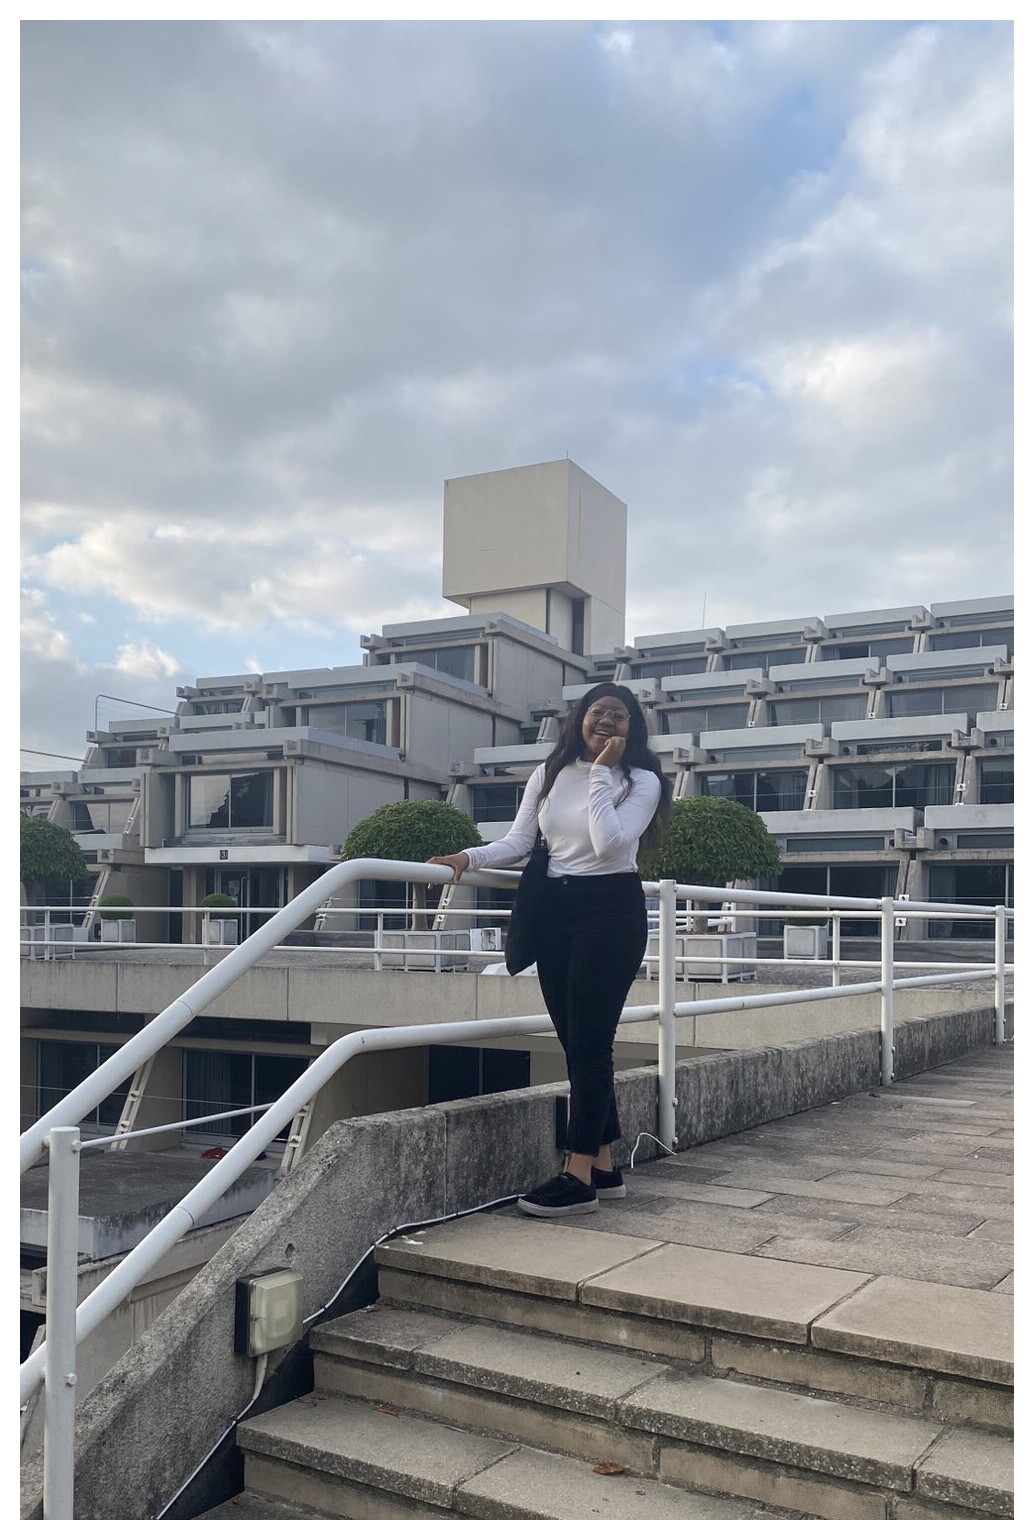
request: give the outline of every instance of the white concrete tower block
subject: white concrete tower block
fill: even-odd
[[[624,645],[627,519],[627,506],[569,459],[446,480],[444,490],[443,596],[475,613],[504,612],[554,636],[561,646],[582,654],[603,653]]]

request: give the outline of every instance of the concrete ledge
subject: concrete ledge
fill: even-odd
[[[287,1263],[302,1272],[305,1316],[321,1314],[376,1241],[399,1228],[454,1214],[458,1205],[491,1203],[546,1178],[556,1167],[554,1103],[562,1085],[345,1121],[328,1130],[289,1178],[279,1185],[86,1399],[77,1417],[75,1518],[155,1519],[253,1398],[254,1366],[233,1354],[234,1283],[246,1273]],[[677,1065],[679,1145],[697,1144],[878,1085],[880,1033],[868,1028],[773,1049],[726,1051]],[[900,1027],[904,1066],[938,1062],[993,1040],[993,1010],[990,1006]],[[627,1134],[657,1133],[655,1076],[652,1070],[619,1071],[616,1091]],[[36,1456],[23,1467],[23,1518],[41,1517],[42,1460]],[[656,1146],[645,1140],[639,1160],[656,1155]],[[626,1257],[643,1248],[625,1237]],[[271,1375],[286,1356],[281,1352],[270,1364]]]

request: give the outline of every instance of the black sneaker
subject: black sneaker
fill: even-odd
[[[628,1195],[620,1168],[616,1168],[606,1171],[599,1168],[592,1167],[592,1181],[598,1196],[601,1200],[622,1199]]]
[[[551,1217],[590,1212],[598,1209],[598,1200],[595,1188],[564,1172],[555,1177],[518,1199],[518,1208],[524,1212],[537,1217]]]

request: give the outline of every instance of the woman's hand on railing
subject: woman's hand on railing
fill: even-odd
[[[470,863],[468,855],[464,852],[459,852],[454,854],[429,858],[429,864],[438,864],[451,867],[453,874],[453,881],[457,882],[462,875],[468,868]]]

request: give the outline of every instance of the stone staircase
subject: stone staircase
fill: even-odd
[[[312,1331],[315,1391],[239,1426],[247,1490],[204,1518],[737,1519],[979,1519],[1012,1517],[1012,1401],[1011,1298],[990,1292],[701,1248],[526,1218],[508,1210],[468,1217],[378,1246],[379,1302]]]

